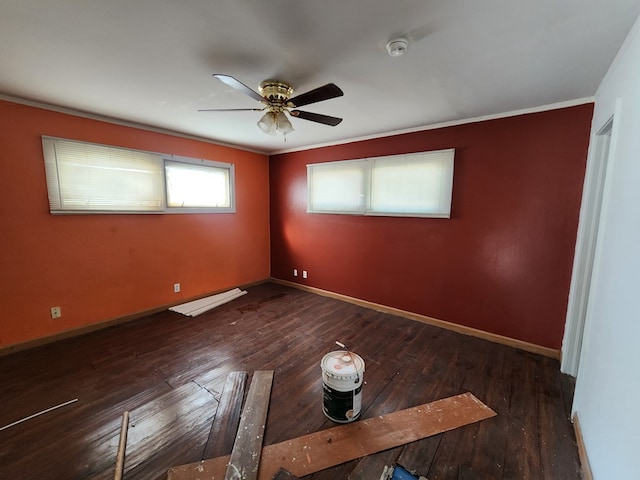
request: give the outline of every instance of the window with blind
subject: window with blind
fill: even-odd
[[[453,181],[454,149],[334,162],[307,165],[308,195],[308,213],[331,213],[392,216],[438,217],[450,218]]]
[[[234,212],[234,169],[232,164],[154,153],[49,137],[42,137],[50,210],[53,214],[96,213],[193,213]]]

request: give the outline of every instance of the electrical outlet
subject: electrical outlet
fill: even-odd
[[[52,319],[56,319],[61,317],[61,307],[57,306],[51,308],[51,317]]]
[[[297,269],[293,269],[293,276],[296,277],[298,276],[298,272]]]
[[[181,291],[181,287],[180,283],[175,283],[173,287],[174,289],[174,293],[179,293]]]
[[[302,275],[304,279],[307,279],[308,275],[306,270],[303,270]]]

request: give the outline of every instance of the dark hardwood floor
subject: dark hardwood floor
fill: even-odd
[[[371,417],[469,391],[498,413],[497,417],[304,477],[315,480],[379,480],[383,466],[397,462],[429,479],[581,479],[579,459],[569,415],[573,388],[571,378],[562,375],[555,360],[269,282],[249,289],[247,295],[193,319],[166,311],[111,328],[0,357],[0,427],[74,398],[79,401],[0,431],[0,479],[113,479],[122,412],[131,411],[124,480],[165,478],[168,467],[201,460],[227,373],[239,370],[253,371],[273,368],[275,373],[265,435],[265,446],[335,425],[322,414],[322,386],[320,361],[325,353],[336,350],[335,340],[345,343],[365,359],[362,418]]]

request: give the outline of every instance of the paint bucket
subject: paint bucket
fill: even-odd
[[[361,412],[363,376],[365,369],[365,362],[358,354],[344,350],[331,352],[325,355],[321,362],[323,385],[323,413],[331,420],[338,423],[348,423],[358,419]]]

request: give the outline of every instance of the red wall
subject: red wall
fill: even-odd
[[[188,139],[111,124],[12,103],[0,101],[0,144],[2,148],[0,186],[0,305],[2,309],[0,328],[0,347],[7,346],[147,310],[204,294],[269,278],[269,233],[268,160],[266,156]],[[41,139],[41,134],[185,156],[210,159],[233,163],[236,169],[237,214],[133,215],[81,215],[53,216],[49,213]],[[62,319],[50,319],[50,309],[53,305],[62,307]],[[181,293],[174,294],[172,285],[181,282]]]
[[[271,276],[296,282],[555,349],[561,346],[566,312],[593,104],[413,133],[275,156],[270,159],[271,229]],[[450,148],[456,148],[452,219],[428,219],[306,214],[306,164]],[[293,268],[310,272],[307,280],[292,275]]]

